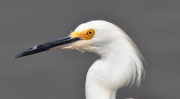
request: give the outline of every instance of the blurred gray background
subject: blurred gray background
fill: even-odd
[[[135,42],[145,58],[148,64],[145,68],[146,72],[146,76],[139,88],[135,86],[121,88],[117,93],[117,99],[131,98],[131,97],[139,99],[178,99],[180,96],[180,42],[180,0],[116,0],[118,1],[103,0],[99,1],[95,0],[91,0],[87,1],[83,0],[74,1],[50,0],[0,0],[0,77],[0,99],[85,99],[84,87],[86,74],[89,67],[99,56],[93,53],[85,52],[83,55],[81,52],[73,50],[53,50],[18,59],[12,58],[17,54],[24,50],[37,44],[39,44],[61,37],[65,36],[75,29],[80,24],[88,21],[100,19],[101,20],[105,20],[114,23],[123,29]]]

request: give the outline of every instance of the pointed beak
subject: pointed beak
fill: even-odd
[[[49,50],[49,49],[57,47],[65,46],[72,43],[77,41],[81,39],[79,37],[71,38],[70,36],[66,36],[68,37],[60,38],[57,39],[43,44],[37,45],[24,51],[21,53],[15,56],[15,58],[17,58],[30,55],[38,53]]]

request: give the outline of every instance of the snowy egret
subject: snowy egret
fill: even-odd
[[[93,64],[89,69],[86,78],[86,82],[85,86],[86,92],[86,99],[116,99],[116,95],[117,89],[127,85],[131,85],[136,82],[137,85],[139,85],[141,80],[141,76],[144,71],[143,64],[142,62],[143,58],[140,52],[134,43],[126,33],[117,26],[109,22],[101,20],[94,20],[96,21],[91,21],[86,23],[80,24],[70,35],[63,38],[59,38],[55,40],[39,45],[33,46],[35,47],[30,48],[16,56],[16,58],[33,54],[45,51],[53,48],[64,49],[75,49],[92,52],[96,53],[100,55],[100,59],[96,60]]]

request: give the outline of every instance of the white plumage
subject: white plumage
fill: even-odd
[[[139,85],[141,80],[141,75],[144,71],[142,61],[143,58],[140,52],[136,46],[133,42],[128,36],[125,32],[115,25],[111,23],[104,21],[98,20],[96,21],[91,21],[80,25],[74,30],[76,31],[80,31],[85,30],[91,28],[95,30],[95,34],[91,40],[85,41],[80,41],[76,42],[76,46],[78,49],[93,52],[98,54],[101,58],[94,62],[94,63],[89,69],[86,79],[86,99],[115,99],[115,97],[117,89],[121,87],[130,84],[132,85],[136,80],[137,85]]]

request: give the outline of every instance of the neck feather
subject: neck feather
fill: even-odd
[[[106,48],[100,50],[99,48],[97,53],[100,55],[101,59],[97,60],[90,68],[87,74],[86,81],[86,99],[115,99],[116,97],[116,93],[117,89],[123,86],[125,86],[129,84],[133,85],[132,84],[136,81],[137,85],[140,84],[141,76],[141,75],[143,71],[143,67],[141,59],[142,58],[140,53],[135,44],[130,40],[131,41],[124,41],[124,43],[119,43],[119,45],[112,45],[116,43],[114,43],[108,47],[106,45]],[[112,46],[115,46],[115,48],[112,48]]]

